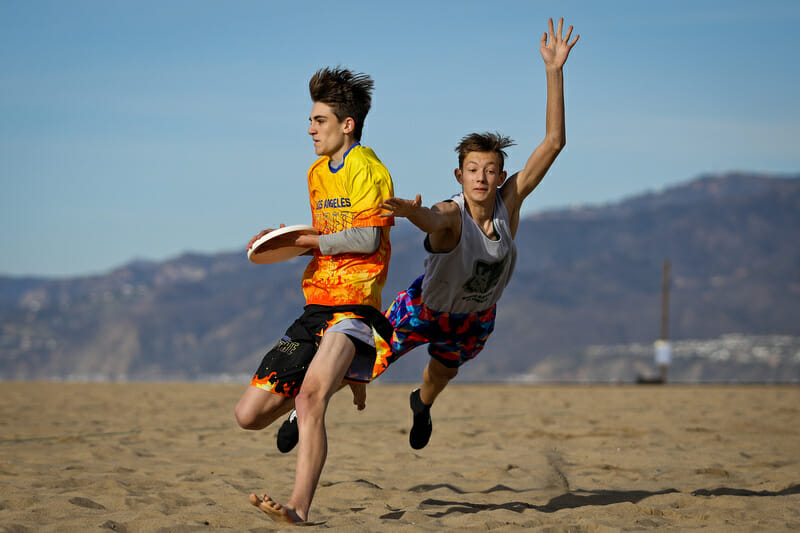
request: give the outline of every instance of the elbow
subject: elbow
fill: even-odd
[[[566,136],[563,134],[559,134],[557,135],[548,135],[545,142],[548,147],[553,153],[557,155],[566,145]]]

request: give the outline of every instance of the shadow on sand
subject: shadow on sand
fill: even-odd
[[[681,492],[676,489],[670,488],[659,491],[632,490],[628,491],[583,491],[569,492],[553,498],[544,505],[536,505],[525,502],[513,501],[499,504],[479,503],[433,499],[427,499],[420,502],[420,506],[428,509],[442,507],[442,511],[427,515],[436,518],[455,513],[473,514],[484,511],[491,511],[501,509],[522,513],[527,509],[547,513],[587,506],[602,506],[626,502],[636,503],[651,496]],[[692,492],[692,496],[723,496],[727,495],[749,497],[764,497],[800,494],[800,484],[796,484],[779,491],[757,491],[724,487],[713,489],[699,489]],[[435,485],[420,485],[410,488],[409,492],[426,492],[441,488],[446,488],[458,494],[468,493],[449,484],[437,484]],[[493,492],[506,491],[518,493],[528,491],[524,489],[513,489],[500,484],[489,489],[476,492],[484,494]],[[400,519],[406,511],[394,510],[382,516],[383,519]]]

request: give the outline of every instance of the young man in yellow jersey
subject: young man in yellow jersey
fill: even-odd
[[[314,226],[319,235],[283,236],[281,245],[312,248],[313,256],[303,275],[302,286],[306,302],[303,314],[288,328],[284,336],[265,356],[235,410],[237,422],[245,429],[261,430],[295,407],[299,434],[297,463],[294,488],[287,502],[282,505],[266,495],[250,494],[250,502],[277,522],[297,523],[306,521],[326,457],[327,445],[324,416],[330,398],[347,381],[354,390],[354,403],[361,409],[365,400],[365,384],[385,370],[391,360],[391,325],[381,312],[381,291],[385,283],[390,255],[389,231],[394,219],[381,217],[380,205],[394,194],[390,173],[370,148],[359,144],[364,122],[371,105],[372,81],[368,76],[340,68],[319,70],[311,79],[308,86],[313,103],[308,132],[312,138],[318,158],[308,171],[309,198]],[[265,230],[254,237],[250,244],[271,230]]]

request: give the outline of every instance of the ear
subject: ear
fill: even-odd
[[[454,172],[455,177],[459,184],[463,185],[462,176],[462,171],[460,168],[456,168]]]
[[[351,117],[347,117],[343,122],[343,132],[346,134],[352,134],[355,128],[355,122],[353,118]]]
[[[500,180],[498,184],[498,187],[500,187],[505,183],[507,176],[507,171],[502,171],[500,174]]]

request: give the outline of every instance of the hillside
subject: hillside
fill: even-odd
[[[727,334],[800,337],[800,178],[737,174],[705,176],[679,186],[630,198],[615,204],[549,211],[522,220],[516,240],[520,251],[517,272],[499,307],[497,328],[483,355],[462,370],[462,380],[503,379],[532,372],[555,379],[614,379],[614,373],[586,374],[589,347],[649,344],[658,337],[662,261],[669,258],[672,265],[670,337],[675,340],[723,338]],[[135,262],[101,276],[58,280],[0,278],[0,379],[42,379],[72,376],[112,379],[199,379],[252,373],[266,347],[278,337],[303,306],[298,283],[306,260],[301,258],[268,267],[249,264],[242,251],[209,255],[187,254],[162,263]],[[422,234],[405,222],[393,229],[393,256],[383,304],[422,271]],[[416,380],[427,355],[418,349],[386,374],[388,380]],[[800,361],[781,367],[777,381],[800,380]],[[546,361],[563,361],[557,372],[548,375]],[[627,379],[625,372],[616,371],[618,379]]]

